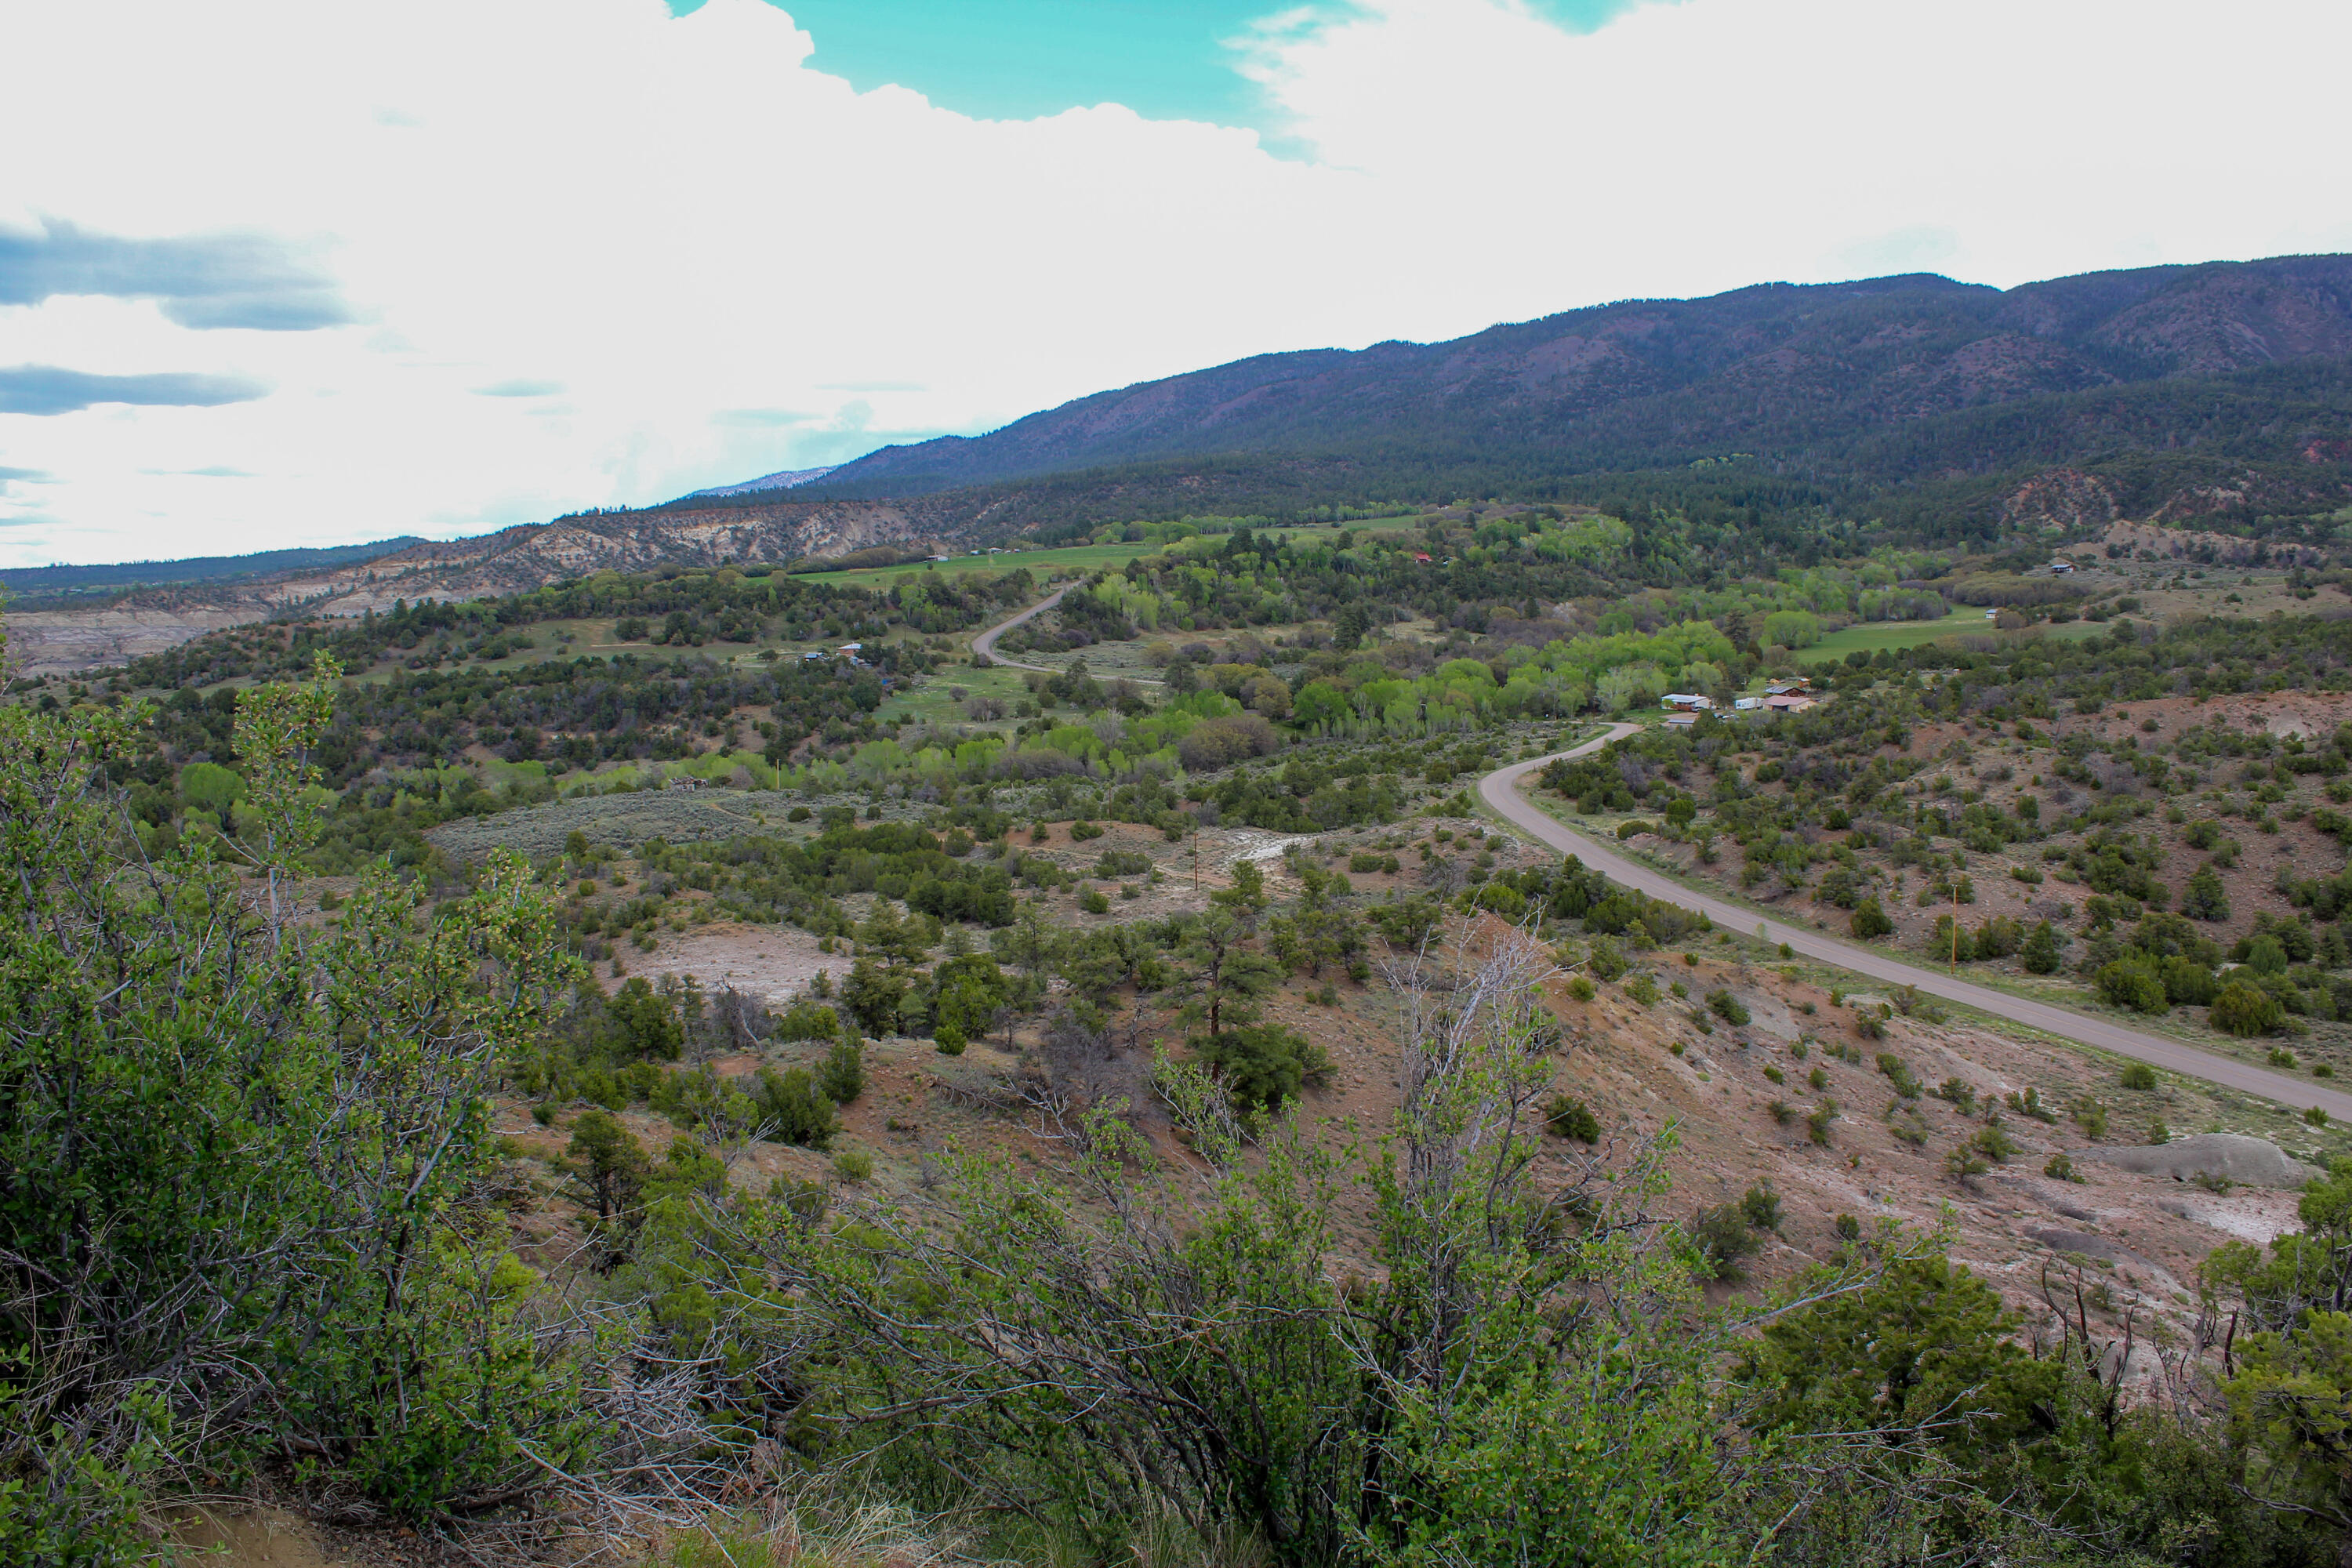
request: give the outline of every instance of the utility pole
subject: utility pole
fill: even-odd
[[[1959,885],[1956,879],[1953,882],[1952,946],[1949,971],[1956,977],[1957,968],[1957,950],[1959,938],[1960,921],[1959,910]]]
[[[1197,821],[1192,837],[1192,889],[1197,896],[1199,889],[1199,827]]]

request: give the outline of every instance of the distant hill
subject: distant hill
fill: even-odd
[[[1520,477],[1664,469],[1736,458],[1851,492],[2013,479],[2055,465],[2088,465],[2112,507],[2204,515],[2324,512],[2352,498],[2352,257],[2321,256],[2099,273],[1997,289],[1921,274],[1821,286],[1762,285],[1696,300],[1633,300],[1502,326],[1451,342],[1266,355],[1082,398],[987,434],[885,448],[833,470],[811,493],[905,496],[1100,468],[1245,454],[1344,460],[1390,489],[1414,473]]]
[[[732,496],[772,490],[791,489],[812,483],[835,472],[837,466],[826,466],[797,470],[782,470],[730,486],[714,487],[691,492],[680,500],[690,501],[698,498]]]
[[[120,592],[135,588],[228,581],[289,572],[314,570],[358,564],[425,543],[421,538],[405,536],[362,544],[310,549],[286,549],[251,553],[94,565],[55,564],[43,567],[0,569],[0,585],[14,595],[26,596]]]

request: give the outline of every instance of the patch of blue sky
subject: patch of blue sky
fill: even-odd
[[[1262,90],[1239,72],[1234,41],[1248,36],[1252,24],[1278,17],[1294,26],[1302,7],[1261,0],[772,0],[814,40],[811,67],[845,79],[862,91],[890,83],[914,89],[942,108],[983,119],[1028,119],[1111,101],[1148,117],[1265,127]],[[1643,0],[1534,0],[1537,13],[1572,31],[1590,31]],[[1342,0],[1302,9],[1337,17],[1355,8]],[[667,0],[675,15],[689,15],[706,0]]]

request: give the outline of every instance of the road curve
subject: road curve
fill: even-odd
[[[1048,667],[1027,663],[999,655],[995,651],[995,643],[1002,634],[1025,622],[1058,604],[1067,589],[1058,590],[1030,607],[983,632],[972,641],[971,647],[975,655],[1009,667],[1050,674],[1058,673]]]
[[[2317,1105],[2332,1117],[2352,1116],[2352,1093],[2277,1073],[2063,1007],[2025,999],[1919,966],[1801,925],[1790,924],[1696,891],[1565,826],[1519,794],[1520,781],[1556,759],[1583,756],[1640,728],[1621,722],[1603,734],[1571,750],[1510,765],[1486,775],[1479,784],[1480,797],[1507,821],[1622,885],[1692,911],[1732,931],[1759,933],[1765,940],[1875,980],[1915,985],[1918,991],[2188,1077],[2263,1097],[2295,1110]]]
[[[1027,609],[992,627],[974,639],[970,647],[975,655],[1006,667],[1050,674],[1062,673],[1056,668],[1017,660],[996,653],[994,645],[1001,635],[1058,604],[1068,589],[1058,590]],[[1155,679],[1134,676],[1116,677],[1138,684],[1164,684]]]

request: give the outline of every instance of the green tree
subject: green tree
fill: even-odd
[[[2159,1015],[2168,1011],[2171,1003],[2163,974],[2155,963],[2137,952],[2102,966],[2094,978],[2102,996],[2110,1003],[2144,1014]]]
[[[1878,900],[1873,897],[1863,899],[1854,908],[1849,921],[1851,933],[1858,939],[1867,941],[1891,933],[1895,929],[1894,923],[1885,912]]]
[[[793,1068],[782,1071],[763,1067],[758,1074],[752,1098],[764,1135],[779,1142],[819,1149],[827,1148],[839,1125],[834,1103],[805,1068]]]
[[[850,974],[841,987],[840,1000],[866,1034],[878,1037],[898,1032],[900,1008],[909,987],[906,979],[891,969],[876,964],[870,958],[861,956],[854,962]]]
[[[1864,1289],[1819,1302],[1769,1324],[1737,1362],[1735,1375],[1761,1395],[1747,1419],[1758,1430],[1935,1429],[1940,1447],[1979,1455],[2035,1435],[2037,1405],[2050,1400],[2062,1376],[2055,1363],[2035,1359],[2015,1342],[2016,1318],[1984,1282],[1938,1256],[1903,1258]]]
[[[677,1060],[681,1054],[686,1032],[673,999],[654,989],[644,977],[632,977],[606,1002],[606,1009],[613,1026],[625,1053],[639,1059]]]
[[[2231,905],[2224,884],[2213,866],[2208,863],[2192,875],[2183,891],[2179,912],[2192,919],[2208,921],[2228,921],[2231,912]]]
[[[1239,1103],[1263,1110],[1272,1110],[1298,1097],[1305,1085],[1322,1081],[1330,1072],[1327,1054],[1297,1032],[1276,1026],[1247,1026],[1213,1036],[1201,1046],[1201,1058]]]
[[[2020,955],[2021,966],[2029,973],[2039,974],[2056,973],[2062,963],[2059,934],[2050,921],[2045,920],[2037,923],[2025,938]]]
[[[919,921],[902,920],[890,899],[877,897],[866,920],[856,928],[856,939],[863,952],[880,958],[890,967],[919,962],[933,938]]]
[[[2252,1038],[2279,1027],[2285,1015],[2282,1005],[2265,990],[2235,979],[2224,984],[2212,999],[2209,1019],[2216,1029],[2241,1037]]]
[[[936,1029],[953,1029],[963,1042],[984,1037],[1009,999],[1011,987],[994,958],[989,954],[971,952],[942,961],[931,972],[931,1009]]]
[[[602,1223],[610,1223],[635,1204],[649,1165],[638,1142],[614,1117],[602,1110],[591,1110],[575,1120],[566,1152]]]
[[[143,1552],[127,1518],[134,1473],[159,1483],[215,1465],[228,1451],[312,1453],[380,1508],[417,1516],[544,1484],[525,1447],[560,1465],[592,1458],[595,1425],[577,1390],[584,1348],[534,1338],[518,1315],[531,1277],[503,1252],[503,1229],[478,1242],[457,1204],[496,1155],[487,1111],[492,1074],[537,1034],[572,978],[550,900],[519,858],[494,854],[474,889],[426,921],[419,889],[373,871],[328,925],[297,924],[284,889],[318,830],[305,800],[318,775],[306,755],[331,712],[335,669],[324,662],[309,684],[258,684],[239,696],[234,732],[247,790],[232,838],[192,837],[161,858],[142,857],[112,781],[136,774],[150,710],[0,708],[0,1034],[10,1067],[0,1110],[1,1361],[16,1371],[0,1394],[0,1542],[70,1542],[84,1562]]]
[[[866,1075],[862,1044],[855,1038],[845,1037],[835,1042],[828,1053],[819,1076],[819,1086],[827,1098],[839,1105],[848,1105],[859,1098],[865,1088]]]

